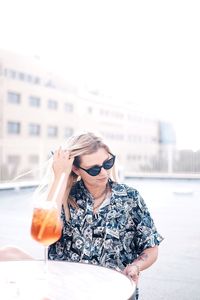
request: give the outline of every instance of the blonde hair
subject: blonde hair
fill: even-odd
[[[100,148],[104,148],[109,154],[111,151],[107,144],[104,143],[102,137],[98,136],[91,132],[87,132],[75,135],[74,135],[67,139],[67,141],[63,144],[62,149],[70,152],[70,156],[74,158],[74,165],[78,166],[81,161],[81,156],[91,154],[95,152]],[[63,203],[67,219],[69,219],[69,213],[68,204],[77,207],[77,205],[73,199],[69,197],[70,192],[72,187],[80,178],[71,170],[68,180],[65,192],[65,198]],[[45,177],[44,183],[41,184],[36,191],[36,193],[43,197],[41,194],[46,193],[48,189],[47,185],[49,188],[53,180],[52,162],[52,158],[50,158],[49,163]],[[115,181],[117,181],[116,171],[114,165],[110,171],[110,178]]]

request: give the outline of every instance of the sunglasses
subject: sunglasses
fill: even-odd
[[[101,166],[96,165],[88,169],[85,169],[79,166],[78,168],[79,168],[83,170],[88,173],[88,174],[92,176],[96,176],[100,173],[102,168],[105,168],[103,169],[108,170],[112,168],[115,162],[115,156],[111,154],[112,156],[112,157],[105,161],[103,163]]]

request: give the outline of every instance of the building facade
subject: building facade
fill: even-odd
[[[50,73],[43,67],[37,58],[28,58],[6,51],[0,50],[0,166],[1,170],[0,181],[9,180],[17,176],[30,170],[36,169],[44,164],[48,157],[49,152],[56,149],[69,136],[78,131],[96,131],[104,137],[118,157],[119,168],[124,170],[124,172],[134,172],[143,171],[151,165],[153,157],[157,156],[159,152],[159,122],[139,112],[133,108],[122,103],[115,103],[108,98],[97,93],[81,92],[77,89],[70,86],[61,79]],[[34,178],[40,176],[36,170],[36,173],[32,172],[27,177]]]

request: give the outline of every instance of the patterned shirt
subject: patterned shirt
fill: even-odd
[[[140,255],[144,249],[159,245],[163,238],[157,231],[144,201],[137,190],[124,184],[120,184],[109,180],[111,191],[110,201],[106,201],[106,203],[100,207],[98,214],[93,214],[93,198],[84,185],[83,181],[79,180],[72,188],[70,195],[77,202],[79,209],[70,207],[71,220],[67,222],[63,208],[62,211],[63,229],[61,238],[49,247],[49,259],[54,260],[63,260],[77,262],[82,262],[100,265],[118,270],[122,270]]]

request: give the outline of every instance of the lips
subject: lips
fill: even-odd
[[[108,177],[101,177],[103,178],[99,178],[96,180],[103,181],[104,181],[108,179]]]

